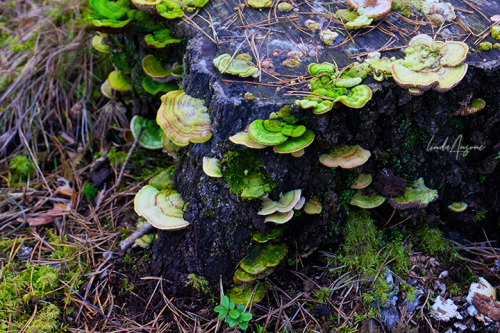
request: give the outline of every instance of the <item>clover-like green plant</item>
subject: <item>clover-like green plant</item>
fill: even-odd
[[[228,297],[225,294],[221,299],[221,305],[215,306],[214,311],[219,313],[218,318],[222,320],[223,318],[225,321],[231,328],[236,326],[238,324],[240,329],[245,330],[248,328],[248,323],[252,318],[252,314],[248,312],[244,312],[246,306],[242,305],[236,306],[234,302],[230,301]]]

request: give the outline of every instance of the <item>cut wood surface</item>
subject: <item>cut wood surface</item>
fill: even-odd
[[[397,11],[392,11],[382,20],[373,23],[368,27],[355,30],[347,30],[339,19],[332,15],[339,9],[348,8],[347,1],[319,2],[314,1],[296,2],[292,10],[285,12],[278,11],[276,1],[272,8],[260,10],[246,6],[244,2],[227,1],[211,1],[199,12],[182,20],[191,27],[190,37],[202,36],[216,45],[216,55],[227,53],[232,55],[245,52],[252,55],[257,66],[264,67],[261,77],[256,80],[243,80],[286,86],[291,78],[306,75],[307,64],[317,62],[336,62],[340,68],[360,60],[370,52],[379,51],[385,56],[401,58],[405,55],[401,51],[412,37],[421,33],[429,34],[437,40],[454,40],[466,42],[472,49],[481,41],[496,42],[490,35],[490,27],[495,24],[489,18],[500,12],[500,1],[449,1],[455,8],[456,17],[454,21],[438,25],[427,20],[424,15],[405,17]],[[470,61],[479,63],[499,60],[500,50],[490,50],[470,57]],[[282,64],[292,50],[301,53],[302,63],[298,68],[288,68]],[[336,31],[340,34],[329,47],[319,37],[319,31],[328,29]],[[304,24],[308,19],[319,23],[320,30],[310,29]],[[274,67],[265,69],[266,64],[272,63]],[[235,79],[227,74],[223,76],[229,80]]]

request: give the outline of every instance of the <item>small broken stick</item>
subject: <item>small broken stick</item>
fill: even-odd
[[[128,248],[129,248],[133,245],[135,241],[148,233],[150,233],[154,228],[150,223],[146,222],[142,225],[128,237],[120,242],[118,248],[118,252],[120,256],[124,254]]]

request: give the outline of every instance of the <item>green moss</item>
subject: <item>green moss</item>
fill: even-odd
[[[85,183],[83,189],[83,193],[85,196],[88,202],[90,203],[94,202],[95,198],[97,195],[99,191],[96,187],[88,183]]]
[[[343,231],[344,241],[342,245],[342,254],[340,258],[341,263],[346,266],[347,269],[353,269],[363,271],[368,271],[374,268],[377,262],[377,255],[380,244],[380,234],[369,215],[366,211],[361,211],[359,212],[351,212],[348,218]]]
[[[9,169],[12,174],[12,181],[17,182],[24,181],[28,179],[28,177],[33,177],[35,173],[35,169],[34,165],[31,160],[31,159],[26,156],[22,155],[16,155],[11,158],[9,165]]]
[[[427,251],[431,254],[435,254],[444,251],[446,247],[445,241],[444,241],[442,232],[436,228],[429,229],[426,225],[418,233],[421,239],[423,249]]]
[[[253,151],[246,149],[241,151],[230,151],[224,155],[221,162],[222,174],[224,178],[230,186],[230,191],[238,196],[242,195],[243,197],[250,198],[257,198],[271,191],[275,186],[268,175],[262,171],[260,161]]]
[[[187,276],[186,286],[191,286],[196,290],[199,292],[208,293],[210,289],[210,285],[208,281],[202,276],[198,275],[192,273]]]
[[[110,163],[116,167],[119,167],[125,162],[127,154],[126,152],[122,152],[117,150],[116,147],[113,147],[107,155],[107,158]]]

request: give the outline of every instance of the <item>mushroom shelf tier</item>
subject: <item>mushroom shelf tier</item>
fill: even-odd
[[[500,161],[497,157],[500,150],[500,49],[473,53],[475,38],[467,31],[482,32],[492,23],[462,1],[450,0],[451,5],[463,10],[455,11],[456,18],[446,22],[444,30],[412,6],[409,18],[402,18],[400,10],[393,10],[367,27],[346,32],[341,21],[332,15],[339,9],[349,9],[347,0],[330,5],[330,13],[318,5],[297,2],[287,11],[275,10],[276,2],[269,8],[255,9],[235,0],[209,1],[199,12],[193,11],[182,20],[168,21],[171,36],[182,41],[179,47],[185,47],[183,78],[178,87],[186,94],[200,101],[202,125],[190,118],[194,113],[178,113],[175,108],[164,117],[171,125],[170,139],[183,146],[176,151],[174,186],[186,203],[183,219],[190,223],[185,229],[174,231],[159,231],[159,238],[154,246],[153,273],[172,281],[171,294],[182,293],[187,274],[202,275],[215,285],[221,275],[229,288],[238,263],[251,252],[252,234],[269,232],[277,224],[264,222],[266,217],[258,214],[263,200],[256,199],[244,201],[234,193],[226,180],[224,157],[230,151],[251,150],[263,173],[276,185],[268,195],[268,199],[278,203],[281,195],[299,188],[313,214],[296,211],[291,219],[283,225],[284,230],[278,241],[287,244],[291,253],[306,256],[318,249],[338,246],[340,231],[349,212],[363,209],[350,204],[357,190],[350,188],[361,173],[372,175],[369,196],[388,198],[370,210],[373,218],[389,219],[394,210],[390,203],[391,198],[402,198],[415,181],[422,178],[426,188],[438,191],[437,199],[426,205],[397,211],[392,224],[408,218],[404,225],[411,225],[421,220],[440,224],[445,231],[452,230],[472,238],[482,236],[482,228],[492,238],[498,235],[497,218],[500,214],[500,205],[493,203],[499,197]],[[469,51],[463,64],[466,70],[458,84],[446,92],[434,91],[448,67],[431,79],[430,88],[417,97],[393,80],[390,63],[405,58],[409,41],[418,34],[427,34],[432,40],[428,47],[438,47],[432,42],[463,41],[465,35]],[[258,119],[265,120],[286,105],[291,105],[291,114],[315,136],[301,158],[273,152],[273,146],[245,147],[230,140],[238,133],[237,142],[248,142],[248,126]],[[331,100],[338,83],[343,86],[349,77],[349,92],[362,85],[370,88],[371,98],[361,108],[352,108],[336,102],[326,114],[315,114],[294,104],[311,96],[310,79],[327,76],[315,67],[309,74],[308,65],[328,63],[328,82],[324,83],[328,94],[318,96],[325,101]],[[371,153],[366,162],[349,169],[323,166],[319,161],[320,156],[329,154],[338,146],[361,147]],[[208,177],[203,170],[203,157],[220,159],[222,177]],[[351,67],[354,62],[362,63],[369,52],[380,51],[381,57],[373,60],[370,66],[378,65],[377,80],[363,66]],[[241,67],[253,69],[251,74],[243,78],[228,71],[231,58],[245,53],[252,57],[238,57]],[[497,1],[478,0],[473,3],[483,13],[498,13]],[[484,108],[474,113],[454,114],[475,99],[485,100]],[[466,202],[469,208],[459,214],[447,208],[453,202]],[[442,52],[432,51],[429,57],[442,57],[434,66],[452,66]],[[328,29],[339,33],[327,46],[319,34]],[[476,211],[486,211],[480,228],[473,221]],[[222,55],[230,55],[226,62],[220,61],[214,67],[214,59]],[[180,92],[169,92],[170,96],[183,97]],[[319,28],[310,23],[306,26],[307,19],[316,22]],[[489,34],[484,41],[496,42]]]

